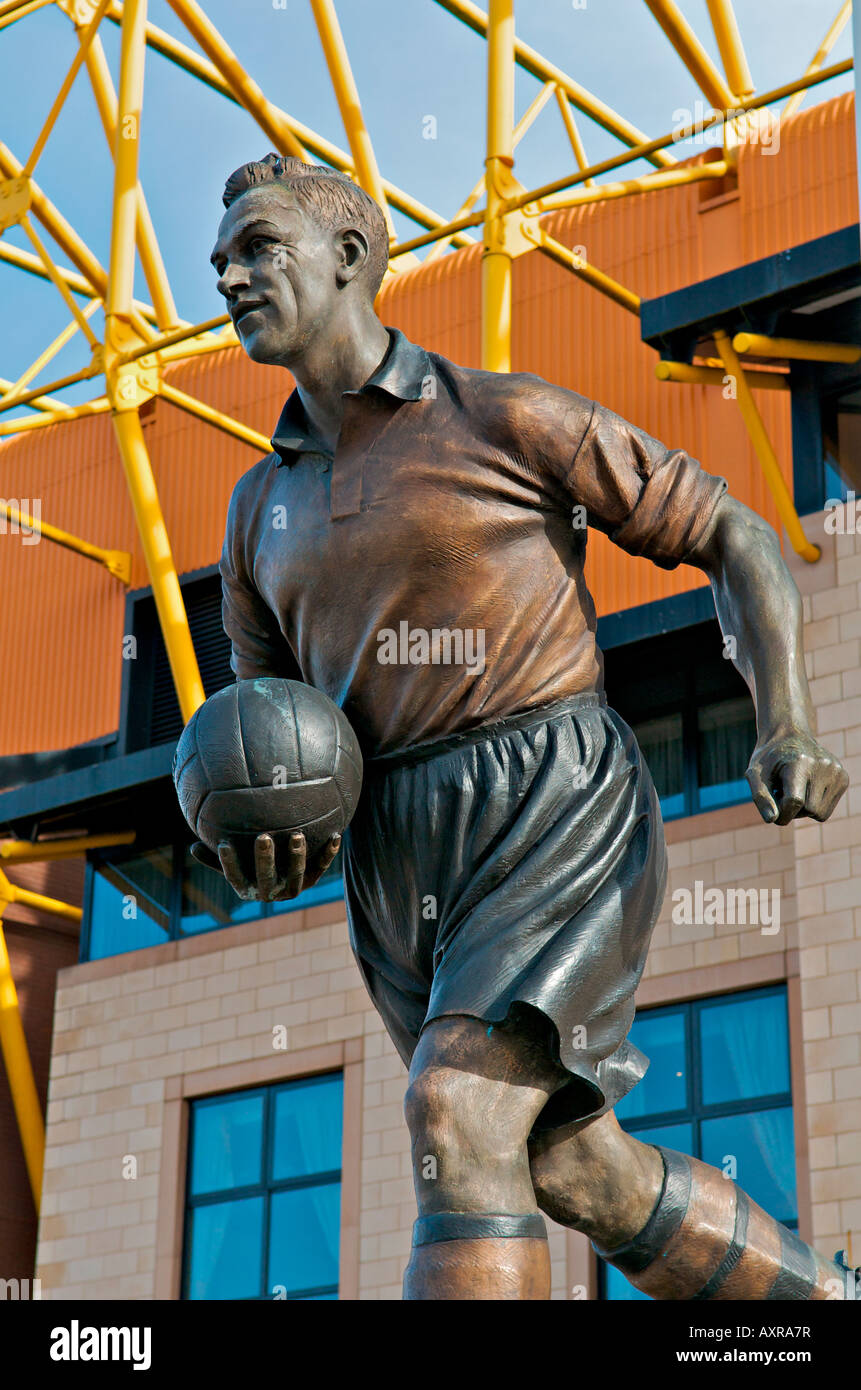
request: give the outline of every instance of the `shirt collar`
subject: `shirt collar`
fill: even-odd
[[[421,400],[423,383],[431,371],[430,358],[425,350],[409,341],[401,331],[395,328],[387,328],[390,338],[390,347],[380,367],[358,391],[345,393],[345,395],[362,395],[374,388],[382,390],[394,398],[403,401]],[[288,398],[280,415],[271,442],[280,464],[293,465],[297,454],[303,452],[327,453],[310,428],[298,390],[294,390]]]

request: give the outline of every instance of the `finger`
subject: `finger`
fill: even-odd
[[[785,825],[795,818],[806,804],[811,768],[810,759],[803,757],[778,768],[775,777],[775,788],[779,812],[776,823],[780,825]]]
[[[289,836],[286,872],[286,883],[284,893],[284,897],[295,897],[302,891],[305,879],[307,856],[307,844],[303,832],[294,832]]]
[[[751,789],[753,799],[763,819],[767,822],[772,823],[776,821],[778,816],[778,808],[761,774],[759,766],[751,766],[746,773],[746,778]]]
[[[811,779],[806,806],[807,814],[820,822],[828,819],[848,786],[848,775],[842,765],[835,761],[819,764]]]
[[[257,887],[262,901],[268,901],[272,899],[281,886],[277,873],[274,841],[271,835],[263,833],[256,837],[254,850]]]
[[[306,871],[303,887],[308,888],[314,886],[330,866],[338,852],[341,842],[341,834],[331,836],[319,854],[312,868]]]
[[[203,866],[220,873],[222,872],[222,867],[218,856],[207,846],[202,842],[196,842],[191,845],[191,853],[195,860]]]
[[[258,895],[255,886],[249,882],[240,866],[238,854],[234,846],[230,842],[224,841],[218,844],[218,855],[224,875],[239,897],[244,900],[256,900]]]
[[[341,834],[336,834],[331,837],[321,852],[319,859],[319,870],[320,876],[327,870],[335,858],[341,845]]]

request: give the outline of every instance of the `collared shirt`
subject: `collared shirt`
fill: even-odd
[[[231,499],[221,563],[224,626],[233,646],[232,665],[238,679],[269,674],[302,680],[328,693],[352,721],[367,756],[390,753],[603,686],[594,603],[584,581],[587,524],[599,528],[622,548],[672,570],[696,547],[727,484],[681,451],[668,449],[603,406],[530,374],[499,374],[460,367],[390,331],[390,348],[382,365],[359,391],[344,393],[344,417],[333,457],[313,435],[297,391],[288,398],[272,439],[274,451],[239,479]]]

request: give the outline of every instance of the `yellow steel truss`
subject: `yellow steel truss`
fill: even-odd
[[[53,2],[69,17],[78,41],[68,71],[25,163],[0,142],[0,261],[52,282],[72,316],[68,326],[15,381],[0,378],[0,413],[21,405],[34,413],[0,420],[0,437],[110,412],[182,715],[187,720],[205,697],[140,417],[140,407],[156,396],[265,453],[269,443],[260,433],[165,382],[162,369],[172,361],[237,345],[226,315],[194,325],[180,319],[137,174],[146,50],[153,50],[246,110],[280,153],[318,159],[348,173],[380,203],[389,224],[392,272],[415,264],[414,250],[430,245],[432,255],[473,242],[472,229],[482,233],[482,363],[495,371],[510,369],[512,260],[536,248],[635,315],[640,298],[548,234],[540,217],[552,209],[661,189],[725,175],[730,161],[680,167],[669,148],[713,126],[725,126],[727,147],[739,138],[732,127],[738,116],[788,97],[790,112],[812,86],[851,69],[852,61],[823,66],[849,14],[847,0],[801,78],[756,97],[731,0],[706,0],[724,71],[720,72],[673,0],[644,0],[715,110],[699,124],[652,140],[514,34],[514,0],[490,0],[486,13],[470,0],[435,0],[487,41],[487,136],[484,174],[449,221],[383,177],[376,161],[333,0],[309,0],[347,138],[349,154],[269,101],[196,0],[168,0],[204,57],[148,21],[145,0],[0,0],[0,30]],[[32,176],[79,70],[87,73],[114,163],[110,263],[106,270]],[[743,371],[738,353],[783,357],[799,355],[798,344],[715,335],[720,357],[701,364],[659,363],[659,381],[719,385],[728,369],[737,378],[739,405],[794,548],[810,562],[819,554],[804,535],[751,393],[752,388],[786,389],[785,374],[759,368]],[[38,1207],[44,1147],[44,1129],[6,948],[0,926],[0,1039],[34,1197]],[[512,172],[517,141],[553,97],[559,106],[576,164],[576,171],[529,192]],[[101,564],[120,582],[129,583],[130,557],[24,516],[4,503],[4,515]],[[0,858],[11,864],[78,854],[97,844],[129,842],[130,833],[88,840],[0,844]],[[77,330],[87,339],[92,354],[88,365],[51,383],[31,384]],[[81,910],[13,885],[0,867],[0,918],[10,902],[19,902],[77,921]],[[574,115],[574,108],[622,142],[622,153],[590,165]],[[98,31],[105,19],[121,27],[119,87],[115,93]],[[544,84],[524,116],[514,122],[515,64]],[[104,393],[72,407],[51,393],[94,376],[104,376]],[[598,178],[641,158],[655,166],[656,172],[621,182],[599,184]],[[397,243],[390,209],[409,216],[424,231]],[[132,298],[136,253],[148,285],[152,306]],[[31,253],[2,241],[4,231],[19,224],[34,245]],[[59,266],[32,222],[38,222],[72,266]],[[104,342],[97,339],[89,319],[100,305],[105,311]],[[838,345],[820,344],[822,360],[834,360]]]

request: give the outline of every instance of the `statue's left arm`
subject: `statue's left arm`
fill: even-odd
[[[747,773],[753,797],[764,820],[782,825],[799,816],[827,820],[846,789],[849,779],[843,766],[813,737],[814,718],[803,655],[801,597],[781,554],[777,534],[761,517],[727,493],[718,500],[707,529],[685,559],[708,574],[727,651],[752,691],[757,717],[757,740]]]

